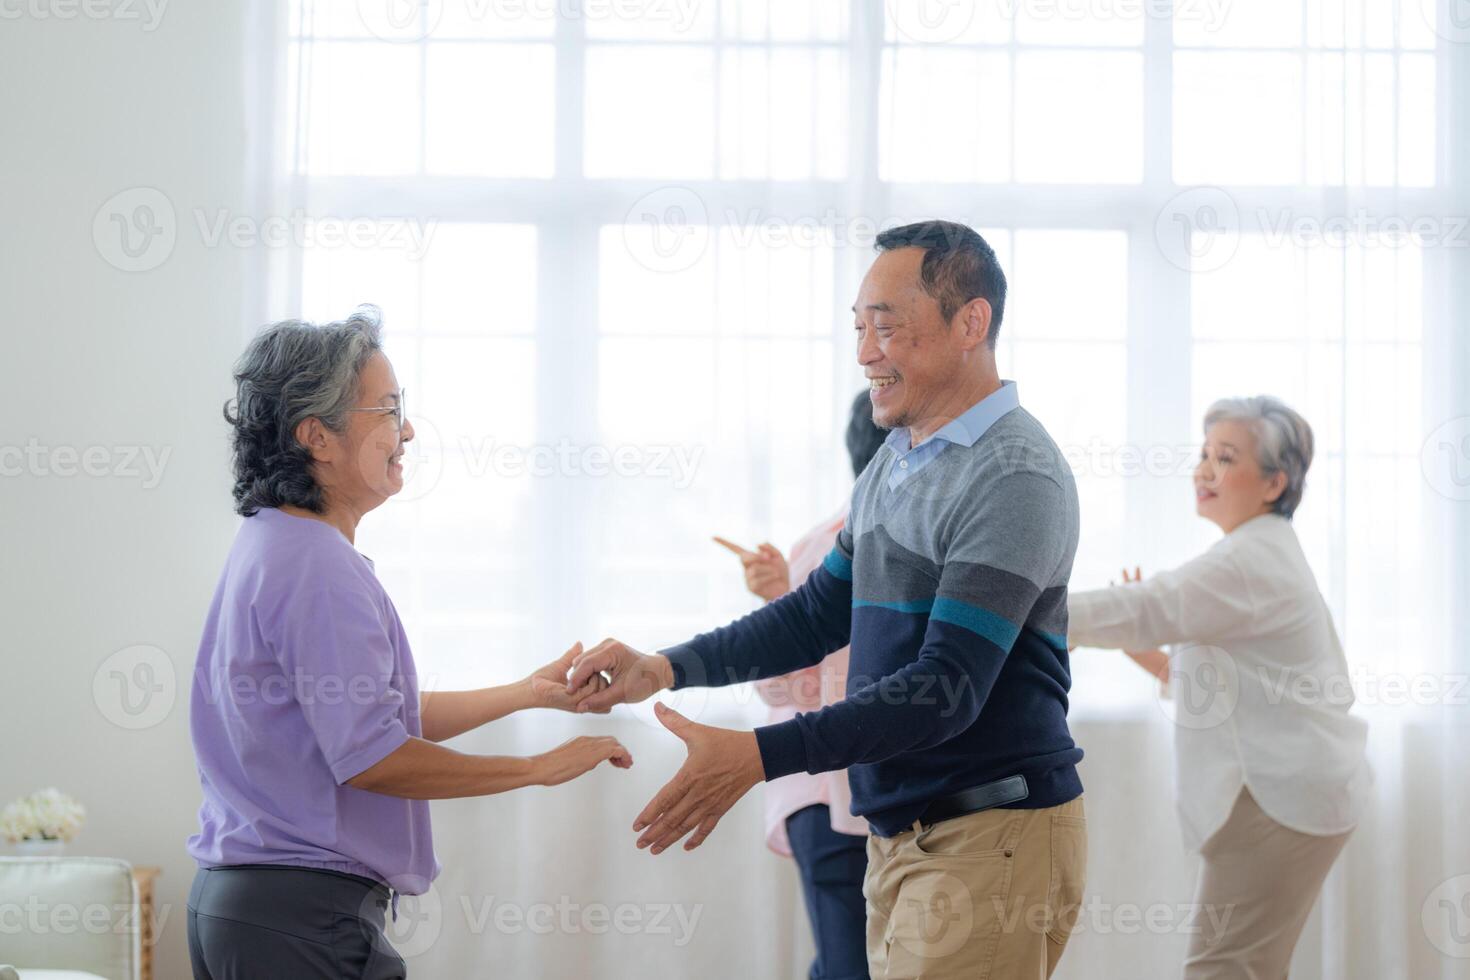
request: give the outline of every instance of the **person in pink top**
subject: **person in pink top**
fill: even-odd
[[[866,908],[861,888],[866,868],[867,821],[852,815],[846,770],[818,774],[796,773],[768,782],[765,797],[766,844],[775,852],[796,859],[817,950],[809,980],[831,980],[868,977],[865,937]],[[749,591],[769,602],[800,586],[831,550],[848,514],[846,506],[813,528],[791,548],[789,559],[768,542],[751,551],[718,537],[714,539],[741,559]],[[847,647],[830,654],[817,666],[757,682],[757,690],[769,708],[768,723],[778,723],[843,699],[848,669]],[[854,401],[845,439],[855,477],[862,472],[888,434],[873,424],[870,394],[865,389]]]

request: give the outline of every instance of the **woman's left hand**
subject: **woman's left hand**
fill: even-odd
[[[578,704],[587,697],[607,688],[609,682],[600,674],[594,674],[583,686],[573,693],[567,694],[568,676],[574,660],[583,653],[582,643],[576,642],[563,656],[535,672],[527,679],[532,695],[534,706],[569,711],[576,711]],[[606,714],[611,708],[594,713]]]

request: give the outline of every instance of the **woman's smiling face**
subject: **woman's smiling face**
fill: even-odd
[[[349,424],[342,437],[345,443],[344,458],[353,462],[343,475],[343,484],[334,489],[340,494],[374,506],[402,490],[404,481],[402,459],[407,443],[414,438],[413,425],[404,418],[401,430],[395,413],[388,411],[354,411],[349,417]],[[359,379],[359,396],[354,404],[356,409],[401,408],[402,393],[390,361],[379,351],[371,356],[363,367]]]
[[[1265,474],[1258,463],[1256,436],[1246,424],[1233,420],[1221,420],[1208,428],[1194,476],[1197,513],[1215,523],[1228,533],[1245,521],[1273,510],[1272,505],[1286,487],[1285,473]]]

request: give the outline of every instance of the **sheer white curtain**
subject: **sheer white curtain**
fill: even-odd
[[[736,616],[753,605],[711,533],[785,546],[839,502],[849,481],[839,431],[859,382],[847,315],[877,228],[916,217],[948,216],[984,230],[1013,286],[1001,337],[1001,369],[1074,460],[1084,515],[1075,587],[1101,585],[1123,564],[1166,568],[1203,549],[1213,535],[1193,514],[1187,481],[1203,406],[1220,395],[1273,392],[1300,408],[1317,428],[1319,452],[1297,525],[1347,645],[1378,776],[1378,803],[1333,876],[1298,956],[1302,977],[1470,976],[1470,878],[1457,747],[1466,744],[1466,562],[1470,400],[1466,392],[1470,188],[1469,33],[1451,5],[1424,0],[1178,0],[1172,3],[682,2],[298,0],[277,20],[257,24],[261,133],[261,207],[306,229],[262,262],[260,317],[339,318],[359,302],[378,303],[420,440],[409,490],[367,520],[360,538],[401,609],[428,684],[454,686],[511,680],[571,644],[613,635],[650,648]],[[516,718],[462,740],[475,751],[533,751],[580,730],[613,730],[629,740],[639,766],[542,793],[435,806],[444,878],[399,935],[421,975],[622,975],[631,965],[713,975],[799,975],[808,947],[794,876],[761,848],[758,800],[742,802],[701,853],[650,858],[633,850],[626,826],[683,755],[641,709],[598,720]],[[1187,942],[1191,877],[1171,812],[1169,726],[1142,674],[1113,653],[1076,652],[1073,713],[1092,817],[1091,902],[1062,971],[1067,977],[1169,975]],[[749,691],[677,698],[704,720],[748,726],[761,716]],[[589,926],[584,912],[622,909],[627,928]]]

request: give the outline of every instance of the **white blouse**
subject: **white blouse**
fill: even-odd
[[[1333,835],[1354,828],[1367,800],[1373,778],[1365,757],[1367,723],[1349,713],[1354,698],[1341,643],[1289,520],[1270,513],[1245,522],[1197,558],[1138,583],[1070,594],[1068,642],[1074,645],[1142,650],[1170,645],[1170,690],[1175,728],[1178,805],[1186,844],[1196,850],[1225,822],[1243,784],[1268,816],[1286,827],[1310,835]]]

